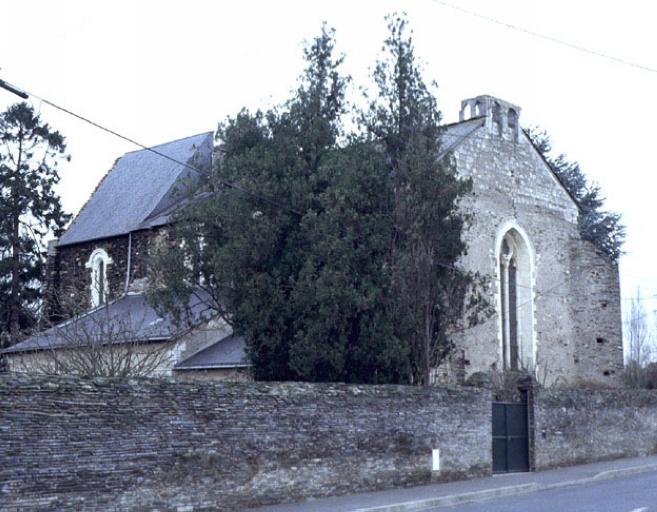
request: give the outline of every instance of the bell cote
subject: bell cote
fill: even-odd
[[[517,141],[520,128],[519,123],[520,107],[495,97],[488,95],[482,95],[473,98],[462,100],[459,118],[461,122],[472,118],[481,117],[485,117],[485,123],[486,127],[491,134]]]

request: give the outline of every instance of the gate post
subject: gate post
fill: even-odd
[[[535,471],[535,420],[534,407],[535,383],[531,376],[518,381],[518,388],[527,406],[528,434],[529,471]]]

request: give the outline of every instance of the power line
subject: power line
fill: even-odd
[[[188,163],[183,162],[142,143],[132,138],[122,134],[71,110],[55,103],[41,96],[22,88],[17,87],[1,79],[0,80],[0,87],[24,99],[35,98],[50,106],[112,135],[165,159],[189,169],[197,173],[202,176],[206,174],[200,169]],[[298,216],[303,216],[301,212],[293,208],[283,204],[271,198],[247,190],[234,183],[219,177],[220,181],[223,185],[238,191],[253,198],[258,199],[269,204],[285,210]],[[460,134],[450,134],[443,131],[440,136],[451,137],[464,140],[470,138],[484,140],[488,140],[484,137],[480,137],[473,135],[474,129],[469,133],[464,135]],[[456,145],[460,141],[456,141],[452,146]]]
[[[654,73],[657,73],[657,69],[625,59],[606,54],[602,52],[595,50],[559,39],[553,36],[541,33],[516,25],[458,6],[442,0],[431,0],[435,3],[480,19],[529,35],[576,50],[580,52],[584,53],[615,62],[616,63]]]
[[[54,108],[74,117],[95,127],[139,147],[156,155],[192,170],[201,175],[205,174],[202,170],[185,162],[180,161],[153,148],[145,145],[131,138],[121,134],[94,121],[80,114],[78,114],[47,99],[36,94],[15,86],[1,79],[0,80],[0,88],[3,88],[24,99],[28,99],[31,96]],[[301,217],[302,213],[278,202],[270,198],[248,191],[237,185],[220,177],[222,184],[239,191],[245,194],[291,212]],[[474,135],[476,128],[465,134],[450,134],[445,131],[441,132],[441,136],[452,137],[463,140],[467,139],[490,140],[486,137],[482,137]],[[438,265],[460,271],[458,268],[438,263]],[[434,0],[443,3],[439,0]]]
[[[76,113],[45,98],[21,88],[12,85],[5,81],[0,79],[0,88],[3,88],[24,99],[33,97],[50,106],[108,133],[154,154],[160,157],[180,165],[197,173],[202,177],[207,174],[200,169],[187,163],[174,158],[151,147],[145,145],[131,138],[121,134],[94,121],[80,114]],[[249,191],[238,185],[222,178],[219,179],[222,185],[231,188],[251,197],[288,211],[298,216],[302,216],[301,212],[268,197]]]

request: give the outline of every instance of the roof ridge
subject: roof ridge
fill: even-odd
[[[200,158],[204,167],[210,161],[213,143],[212,132],[204,132],[156,146],[154,151],[144,150],[129,152],[116,159],[111,167],[100,180],[59,239],[58,246],[63,246],[121,235],[139,228],[145,220],[161,212],[171,202],[167,198],[174,186],[186,172],[184,168],[189,167],[196,157]],[[123,208],[116,219],[116,204],[108,199],[109,195],[117,193]],[[92,221],[97,224],[97,229],[92,231],[89,227]],[[137,185],[131,185],[131,192],[126,188],[129,180]],[[100,222],[100,212],[104,212],[105,216]],[[164,155],[166,159],[158,156],[160,152]],[[153,178],[148,181],[148,175]]]
[[[56,240],[56,245],[58,245],[61,239],[74,225],[78,220],[79,216],[99,189],[103,183],[107,178],[111,172],[116,166],[121,157],[116,157],[111,167],[107,170],[103,176],[96,185],[91,193],[73,217],[68,225],[61,234]]]
[[[124,156],[142,151],[148,151],[152,149],[156,149],[165,146],[179,142],[189,139],[206,135],[213,135],[215,131],[208,131],[206,132],[202,132],[192,135],[180,138],[165,142],[155,145],[151,145],[144,148],[137,149],[130,151],[124,153],[121,158]]]

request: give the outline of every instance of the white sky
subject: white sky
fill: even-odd
[[[478,19],[428,0],[234,1],[6,1],[0,5],[0,77],[150,146],[215,128],[218,121],[246,106],[252,109],[273,105],[286,98],[302,68],[302,44],[318,34],[322,20],[336,28],[339,48],[346,53],[344,71],[352,75],[356,84],[365,84],[386,32],[385,13],[406,10],[415,33],[416,53],[425,62],[425,78],[438,80],[440,106],[447,122],[456,120],[461,99],[488,93],[522,106],[521,125],[542,125],[551,135],[556,149],[579,161],[588,176],[602,186],[610,207],[622,213],[629,232],[621,267],[624,306],[637,285],[646,299],[657,294],[657,239],[652,235],[655,204],[655,135],[657,74],[617,64]],[[657,68],[654,2],[635,0],[618,1],[568,0],[450,0],[467,9],[649,67]],[[115,159],[134,146],[33,100],[45,119],[66,136],[73,160],[62,168],[59,191],[68,210],[76,213]],[[0,110],[19,99],[0,89]],[[657,308],[655,300],[647,308]]]

